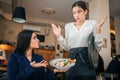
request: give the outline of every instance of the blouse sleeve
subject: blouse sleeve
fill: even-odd
[[[31,74],[34,73],[34,70],[30,65],[25,67],[23,71],[22,69],[19,73],[18,71],[18,67],[17,58],[13,55],[15,54],[11,54],[9,58],[8,65],[8,76],[9,80],[25,80],[29,77],[33,75]]]
[[[62,37],[64,36],[60,36],[58,39],[58,41],[61,47],[66,50],[68,51],[69,50],[67,40],[68,34],[66,29],[66,25],[65,28],[65,38]]]
[[[94,28],[93,28],[93,34],[95,39],[95,43],[97,50],[99,50],[100,51],[103,45],[105,43],[103,42],[103,38],[101,33],[98,34],[96,33],[96,26],[94,26]],[[96,22],[95,22],[96,23]],[[96,25],[96,24],[95,25]]]

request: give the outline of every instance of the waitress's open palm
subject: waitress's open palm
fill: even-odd
[[[58,37],[61,35],[61,27],[59,26],[54,25],[56,24],[51,23],[52,28],[53,30],[53,32],[57,38]]]
[[[101,33],[101,27],[102,27],[104,23],[107,18],[107,16],[104,16],[104,18],[100,20],[97,21],[96,28],[96,33]]]
[[[104,16],[104,18],[100,20],[99,19],[96,26],[98,27],[102,27],[102,26],[107,18],[107,16]]]

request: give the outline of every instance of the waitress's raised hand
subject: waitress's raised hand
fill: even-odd
[[[52,28],[53,32],[57,38],[59,38],[61,34],[61,27],[59,26],[54,25],[56,24],[51,23]]]
[[[104,23],[107,18],[107,16],[104,16],[104,18],[100,20],[98,20],[97,25],[98,26],[100,26],[101,27]]]
[[[96,32],[99,33],[101,32],[101,28],[107,18],[107,16],[104,16],[104,18],[97,21],[96,28]]]

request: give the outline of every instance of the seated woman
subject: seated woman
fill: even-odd
[[[28,30],[23,30],[25,31],[21,31],[18,35],[17,40],[16,47],[13,53],[10,55],[8,63],[8,76],[9,80],[56,80],[56,76],[55,73],[58,72],[63,72],[64,70],[55,69],[48,71],[46,71],[46,68],[48,64],[47,61],[44,60],[42,56],[39,55],[34,53],[33,49],[35,48],[39,48],[39,41],[36,35],[37,34],[33,32]]]

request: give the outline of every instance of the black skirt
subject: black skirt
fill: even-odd
[[[75,66],[71,67],[66,73],[66,80],[96,80],[96,76],[95,69],[91,68],[88,57],[88,48],[86,47],[81,47],[77,48],[72,48],[70,51],[69,59],[70,58],[74,59],[75,58],[76,59],[76,63]]]

